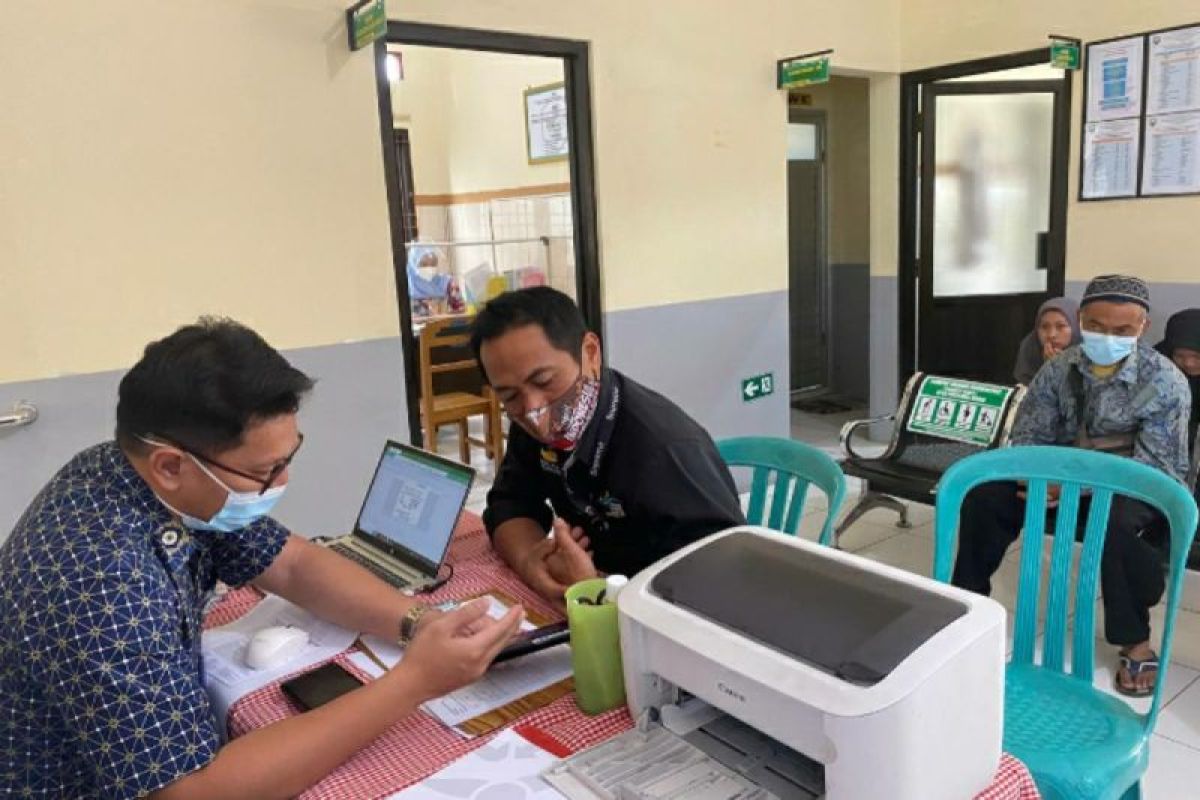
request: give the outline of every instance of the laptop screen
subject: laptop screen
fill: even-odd
[[[440,566],[473,480],[474,471],[471,467],[390,440],[385,447],[361,510],[355,532],[394,557],[418,565],[433,573]]]

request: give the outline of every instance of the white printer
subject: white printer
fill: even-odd
[[[675,553],[637,575],[618,597],[621,644],[629,708],[644,730],[647,710],[656,710],[664,726],[727,765],[750,751],[738,741],[758,737],[782,753],[776,766],[757,755],[732,768],[764,785],[764,794],[736,796],[826,797],[830,800],[890,799],[965,800],[986,788],[993,778],[1001,756],[1006,612],[996,601],[847,553],[760,528],[742,527],[715,534]]]

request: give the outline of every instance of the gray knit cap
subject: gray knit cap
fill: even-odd
[[[1091,280],[1085,290],[1080,305],[1082,307],[1093,301],[1107,301],[1135,303],[1150,311],[1150,295],[1147,283],[1140,278],[1122,275],[1101,275]]]

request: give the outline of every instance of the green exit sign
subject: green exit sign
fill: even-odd
[[[777,87],[781,89],[791,89],[829,82],[830,74],[830,60],[828,55],[819,55],[815,57],[803,57],[777,62]]]
[[[349,46],[352,51],[361,49],[384,37],[387,30],[387,18],[384,0],[361,0],[347,10],[347,23]]]
[[[1050,65],[1055,68],[1066,70],[1079,70],[1081,62],[1080,54],[1081,44],[1078,40],[1068,39],[1052,40],[1050,51],[1051,55]]]
[[[774,393],[775,386],[773,373],[766,373],[741,380],[741,394],[743,402],[751,402]]]

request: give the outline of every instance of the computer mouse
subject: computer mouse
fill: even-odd
[[[308,644],[309,636],[305,630],[290,626],[275,626],[259,630],[251,638],[245,650],[245,664],[253,669],[260,670],[272,668],[285,663],[297,655]]]

